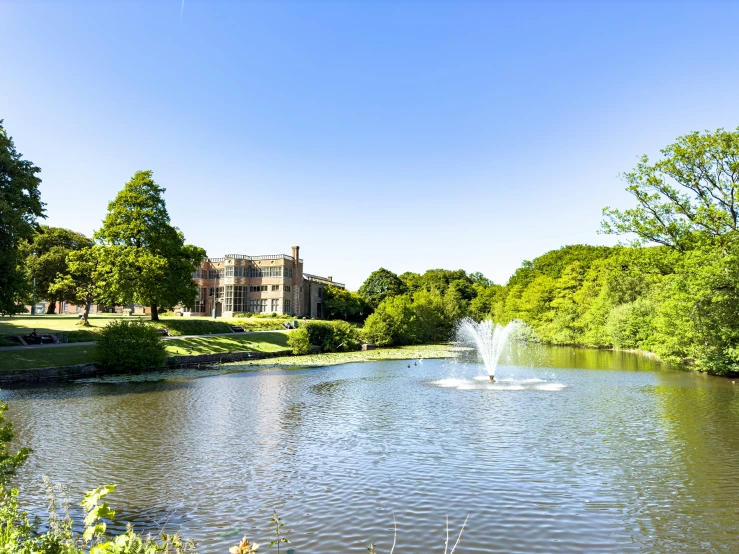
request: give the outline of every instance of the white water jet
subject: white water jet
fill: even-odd
[[[457,341],[467,346],[475,348],[482,359],[492,382],[494,378],[497,365],[510,333],[516,327],[517,322],[511,322],[505,326],[495,324],[490,320],[485,320],[478,323],[470,318],[465,318],[459,322],[456,333]]]

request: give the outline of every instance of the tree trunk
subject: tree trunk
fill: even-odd
[[[50,300],[47,305],[47,309],[46,314],[55,314],[56,312],[56,301],[54,300]]]
[[[157,304],[152,304],[150,308],[151,308],[151,321],[159,321],[158,308]]]
[[[88,298],[88,299],[85,305],[85,309],[83,317],[83,322],[81,323],[85,326],[89,325],[88,321],[91,304],[92,300]]]

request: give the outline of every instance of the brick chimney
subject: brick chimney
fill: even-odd
[[[333,282],[333,280],[332,276],[327,276],[327,279],[329,282]]]
[[[296,264],[299,262],[299,246],[292,246],[292,256]]]

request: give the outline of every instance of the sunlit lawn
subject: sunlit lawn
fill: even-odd
[[[228,352],[250,351],[257,352],[273,352],[288,349],[287,342],[288,332],[262,332],[257,334],[237,334],[227,336],[207,337],[196,337],[180,339],[174,339],[166,341],[168,355],[192,355]]]
[[[200,337],[166,340],[167,355],[192,355],[246,351],[259,352],[273,352],[287,349],[287,332],[263,332],[256,334],[235,334],[231,336]],[[24,369],[71,365],[91,362],[95,361],[95,345],[81,345],[52,348],[37,348],[17,350],[4,350],[0,347],[0,370]]]
[[[98,332],[112,321],[120,319],[131,320],[138,319],[149,321],[149,316],[142,315],[124,316],[120,314],[90,314],[89,319],[90,326],[85,327],[78,325],[79,319],[76,314],[44,315],[35,316],[25,315],[9,317],[0,317],[0,345],[10,345],[15,343],[8,342],[7,336],[28,335],[35,329],[39,334],[49,334],[64,333],[70,342],[94,341]],[[286,318],[256,318],[234,319],[199,317],[161,316],[157,326],[168,327],[171,335],[204,335],[231,331],[228,325],[242,325],[248,330],[266,330],[279,329]]]

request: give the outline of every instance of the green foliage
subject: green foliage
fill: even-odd
[[[20,241],[31,237],[38,218],[44,217],[44,205],[40,199],[39,185],[41,181],[37,174],[41,170],[31,162],[23,159],[21,154],[16,151],[14,144],[0,120],[0,315],[17,313],[23,309],[17,304],[26,300],[30,292],[26,273],[21,266],[22,256],[19,251]]]
[[[276,511],[273,511],[273,515],[270,521],[273,525],[276,538],[268,544],[270,548],[276,545],[278,554],[280,553],[281,544],[290,543],[290,542],[284,535],[289,533],[289,530],[284,529],[285,523],[283,519],[279,517]]]
[[[449,299],[445,298],[435,292],[420,290],[412,296],[408,294],[386,298],[366,320],[364,328],[364,336],[370,341],[380,346],[389,346],[418,344],[448,340],[455,320],[448,317],[446,313],[449,309],[449,304],[444,301]]]
[[[372,309],[376,308],[387,296],[394,296],[405,293],[406,289],[405,285],[396,274],[383,268],[381,268],[371,273],[359,289],[358,293]]]
[[[163,366],[166,358],[166,346],[160,339],[159,333],[155,327],[139,320],[117,320],[107,325],[100,333],[96,347],[99,364],[104,368],[115,369],[122,371],[142,371]]]
[[[628,185],[626,190],[637,199],[637,207],[623,211],[607,208],[603,210],[605,219],[602,225],[604,232],[612,234],[634,233],[641,242],[666,245],[682,251],[692,249],[701,238],[717,239],[735,233],[739,228],[739,210],[737,206],[737,189],[739,185],[739,128],[733,132],[721,129],[703,134],[696,132],[678,138],[676,142],[662,150],[663,159],[651,165],[645,154],[636,168],[623,176]]]
[[[287,344],[291,349],[293,354],[298,355],[305,355],[310,353],[311,349],[310,336],[307,327],[301,327],[289,333]]]
[[[101,246],[95,245],[68,252],[65,271],[58,274],[55,280],[49,287],[49,292],[76,304],[85,306],[82,323],[87,326],[89,315],[90,307],[96,295],[102,295],[99,285],[100,273]]]
[[[152,320],[158,320],[158,307],[170,308],[180,303],[190,307],[198,292],[191,275],[206,255],[203,249],[185,244],[183,234],[171,224],[163,197],[164,189],[154,182],[151,171],[138,171],[108,206],[108,213],[100,230],[94,236],[105,248],[101,249],[101,290],[107,304],[127,304],[132,302],[152,307]]]
[[[76,301],[79,299],[73,294],[65,294],[66,289],[53,286],[59,274],[64,275],[68,274],[68,262],[67,258],[70,253],[92,246],[92,241],[84,235],[67,229],[42,225],[38,227],[30,238],[21,242],[20,249],[29,280],[36,278],[37,297],[46,299],[49,303],[49,313],[54,313],[55,304],[57,300]]]
[[[358,329],[347,322],[339,321],[311,321],[302,323],[300,328],[290,333],[287,344],[299,349],[301,353],[305,353],[305,336],[303,332],[307,334],[308,345],[320,348],[321,352],[329,353],[338,352],[347,352],[360,349],[361,343]],[[290,341],[295,340],[295,347]],[[297,333],[296,339],[291,338]]]
[[[324,309],[329,319],[342,319],[346,321],[363,321],[371,310],[369,306],[362,296],[356,292],[351,292],[343,288],[330,285],[325,288],[323,303]]]
[[[5,416],[8,406],[6,403],[0,403],[0,487],[4,489],[20,467],[24,464],[31,452],[29,449],[24,448],[15,453],[11,453],[10,448],[10,443],[14,437],[12,424],[6,421]]]

